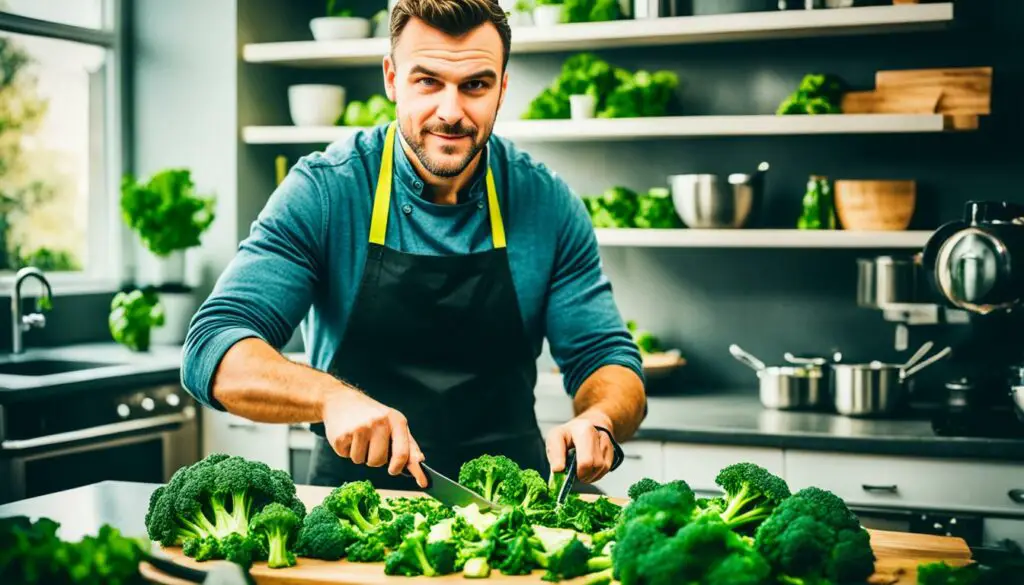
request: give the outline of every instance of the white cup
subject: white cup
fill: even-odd
[[[334,126],[344,110],[346,94],[344,87],[335,85],[311,84],[291,85],[288,90],[290,117],[296,126]]]
[[[585,94],[578,94],[569,96],[570,103],[571,119],[590,119],[595,117],[596,101],[594,95]]]
[[[335,40],[358,39],[370,37],[371,31],[371,21],[365,18],[355,17],[318,17],[310,20],[310,28],[315,40],[320,41]]]

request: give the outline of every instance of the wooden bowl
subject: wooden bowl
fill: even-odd
[[[916,199],[916,182],[912,180],[836,180],[834,185],[835,207],[838,218],[844,229],[854,231],[902,231],[908,228],[915,209]]]

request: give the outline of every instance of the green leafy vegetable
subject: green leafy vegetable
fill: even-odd
[[[350,17],[354,16],[354,11],[349,7],[344,6],[344,0],[327,0],[326,3],[325,14],[329,17]]]
[[[645,330],[640,330],[634,320],[628,320],[626,323],[627,328],[630,332],[641,353],[647,355],[657,353],[662,351],[660,340],[650,332]],[[646,491],[652,490],[659,486],[655,481],[648,478],[644,478],[650,481],[641,481],[634,484],[635,488],[630,488],[634,490],[629,496],[634,499]]]
[[[669,191],[664,188],[652,188],[646,193],[640,194],[623,186],[613,186],[599,195],[583,197],[584,203],[590,215],[592,224],[598,228],[625,228],[670,229],[682,227],[682,223],[676,212]]]
[[[376,94],[368,98],[365,102],[353,101],[347,104],[346,108],[338,122],[341,125],[359,127],[369,127],[388,123],[396,119],[396,105],[383,95]]]
[[[111,308],[108,318],[108,326],[114,340],[134,351],[145,351],[149,349],[152,328],[164,325],[165,319],[163,307],[156,293],[151,290],[144,291],[138,289],[128,292],[118,292],[111,301]]]
[[[603,118],[614,118],[665,115],[670,101],[679,83],[678,77],[670,71],[660,71],[653,73],[642,71],[632,74],[624,69],[614,67],[593,54],[584,52],[572,55],[563,64],[560,74],[553,82],[531,101],[523,115],[523,119],[567,119],[571,117],[569,96],[574,95],[592,95],[596,99],[595,110],[597,116]]]
[[[799,115],[832,114],[842,113],[841,103],[842,97],[846,90],[846,84],[837,76],[830,74],[807,74],[802,80],[798,89],[784,100],[777,109],[777,115]]]
[[[617,20],[623,17],[618,0],[564,0],[565,8],[566,22],[572,23],[585,22],[597,22]]]
[[[124,219],[129,227],[137,232],[145,246],[156,255],[164,257],[176,251],[201,245],[200,236],[209,228],[215,217],[214,211],[215,199],[211,196],[204,196],[196,193],[190,170],[186,169],[167,169],[154,174],[148,182],[140,183],[128,174],[122,178],[120,207]]]

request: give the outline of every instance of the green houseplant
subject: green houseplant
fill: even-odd
[[[137,285],[154,287],[162,302],[167,325],[153,336],[153,343],[179,343],[184,340],[190,318],[195,308],[193,292],[186,283],[186,250],[201,246],[201,238],[215,220],[215,197],[198,193],[190,170],[185,168],[167,168],[156,173],[146,181],[139,181],[129,175],[123,177],[120,206],[124,221],[138,235],[141,246],[136,276]]]
[[[129,292],[123,291],[116,294],[112,300],[108,321],[109,329],[114,340],[133,351],[142,352],[149,350],[152,339],[152,329],[163,326],[165,322],[164,310],[156,291],[135,289]]]

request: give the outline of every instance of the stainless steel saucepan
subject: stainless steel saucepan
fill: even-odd
[[[738,360],[756,371],[759,382],[759,398],[764,408],[780,410],[816,410],[828,403],[827,378],[824,374],[821,365],[816,363],[780,366],[768,366],[760,360],[733,343],[729,348],[731,354]]]
[[[857,417],[883,416],[896,412],[903,406],[906,396],[906,381],[925,368],[950,355],[952,348],[948,347],[921,361],[932,347],[932,342],[927,342],[904,364],[883,363],[876,361],[868,363],[856,364],[835,363],[831,365],[832,375],[831,385],[835,409],[839,414]]]

